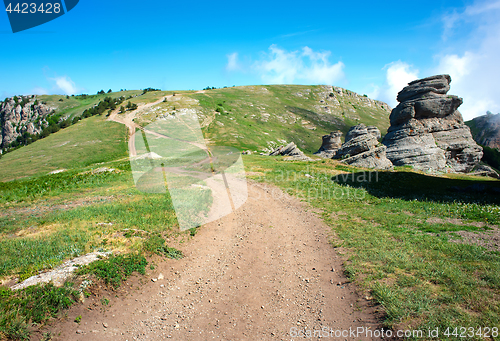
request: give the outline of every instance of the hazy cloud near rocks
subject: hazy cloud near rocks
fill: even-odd
[[[458,53],[446,53],[436,56],[437,65],[433,72],[438,73],[448,73],[452,78],[450,93],[464,98],[464,104],[459,108],[466,121],[485,114],[487,110],[495,113],[500,112],[500,88],[497,83],[500,78],[500,65],[499,61],[500,51],[500,0],[496,1],[478,1],[467,7],[461,12],[455,12],[451,15],[445,16],[443,20],[444,26],[444,39],[448,39],[453,36],[454,30],[460,27],[460,25],[473,24],[474,28],[469,35],[470,44],[467,49],[457,47]]]
[[[427,69],[425,74],[421,75],[419,71],[404,61],[399,61],[388,64],[384,68],[386,72],[386,83],[381,86],[372,85],[374,89],[368,96],[384,101],[393,107],[398,103],[396,99],[397,94],[409,81],[438,74],[449,74],[452,79],[449,94],[456,95],[463,98],[464,102],[459,109],[466,121],[484,114],[489,110],[495,113],[500,112],[500,87],[498,83],[500,76],[500,0],[494,1],[476,1],[473,5],[465,7],[462,11],[456,11],[443,16],[443,51],[454,51],[454,53],[444,52],[434,56],[433,65]],[[464,27],[460,26],[471,27],[467,36],[468,43],[466,44],[462,41],[454,44],[452,39],[456,30]]]
[[[49,94],[49,91],[47,89],[40,87],[36,87],[28,94],[40,95],[44,95]]]
[[[369,93],[368,96],[385,102],[394,108],[398,103],[396,98],[399,91],[401,91],[410,82],[419,78],[419,70],[415,69],[410,65],[401,61],[397,61],[386,65],[383,69],[386,70],[386,80],[383,86],[374,86],[373,92]]]
[[[234,53],[227,55],[228,61],[226,67],[226,71],[241,71],[247,68],[258,75],[264,83],[271,84],[292,84],[296,83],[315,84],[323,84],[334,85],[345,78],[343,69],[346,66],[340,61],[332,65],[329,60],[331,53],[330,51],[317,52],[306,46],[299,51],[288,51],[275,45],[271,45],[268,52],[262,52],[259,59],[250,64],[245,67],[238,62],[238,53]]]

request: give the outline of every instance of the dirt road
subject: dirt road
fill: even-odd
[[[219,220],[203,226],[192,240],[177,246],[187,255],[183,260],[158,260],[158,267],[140,284],[136,278],[132,291],[130,282],[123,286],[129,291],[118,295],[104,293],[110,300],[110,305],[103,305],[100,297],[88,299],[83,305],[76,306],[69,311],[68,317],[49,328],[55,335],[54,340],[228,340],[294,340],[299,331],[330,330],[333,335],[359,327],[375,329],[380,328],[367,303],[354,292],[355,287],[347,281],[342,271],[342,258],[329,243],[330,229],[311,210],[307,205],[273,187],[249,183],[249,200],[233,213]],[[345,337],[332,337],[331,340],[372,340],[376,338],[352,337],[345,332]],[[82,316],[80,324],[73,322],[78,315]],[[154,281],[161,273],[165,278]]]
[[[143,104],[138,105],[138,108],[132,111],[125,112],[124,114],[119,114],[120,109],[113,110],[107,120],[112,121],[126,125],[128,129],[129,141],[128,140],[129,155],[132,157],[137,155],[135,144],[135,140],[136,139],[132,138],[137,129],[143,129],[140,125],[134,122],[134,120],[140,112],[146,112],[150,108],[163,102],[171,99],[174,95],[168,95],[161,98],[154,102]],[[197,93],[204,93],[204,90],[194,92]],[[177,96],[182,96],[178,94]]]

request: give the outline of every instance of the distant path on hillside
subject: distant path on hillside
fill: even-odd
[[[112,121],[126,125],[128,129],[129,135],[128,133],[129,138],[128,145],[130,158],[131,157],[137,156],[137,153],[135,145],[135,140],[136,139],[132,138],[138,128],[144,130],[140,125],[134,122],[134,120],[139,112],[146,112],[150,108],[172,98],[175,95],[167,95],[154,102],[145,104],[138,105],[138,108],[135,110],[127,112],[123,114],[119,114],[120,109],[116,109],[109,115],[108,121]],[[194,92],[197,93],[204,93],[204,90]],[[149,132],[153,134],[158,135],[158,133],[154,132]],[[182,96],[180,93],[175,96]]]
[[[117,292],[101,291],[98,297],[93,297],[70,309],[66,318],[58,321],[49,328],[55,340],[111,340],[115,341],[150,340],[202,341],[211,340],[295,340],[298,330],[343,332],[345,336],[340,338],[332,336],[328,340],[377,340],[360,336],[352,339],[349,329],[363,328],[380,329],[372,308],[368,308],[365,299],[358,296],[355,285],[348,282],[343,272],[343,259],[328,241],[331,237],[331,229],[313,213],[308,205],[274,187],[249,182],[249,198],[244,205],[229,215],[201,227],[195,237],[182,244],[169,239],[168,244],[183,251],[186,257],[178,261],[155,258],[156,268],[149,273],[145,281],[140,278],[131,279]],[[109,305],[102,305],[103,297],[110,299]],[[78,324],[73,321],[80,315],[82,321]]]

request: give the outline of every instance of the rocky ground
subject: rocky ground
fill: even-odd
[[[65,317],[53,323],[34,337],[39,340],[43,332],[52,331],[53,340],[223,340],[291,340],[295,331],[330,329],[339,332],[359,328],[381,329],[375,309],[343,274],[342,265],[345,259],[328,241],[333,237],[330,229],[311,211],[310,207],[275,188],[257,184],[249,184],[249,200],[237,211],[219,220],[203,226],[195,237],[187,243],[176,245],[187,256],[181,260],[158,260],[156,270],[149,270],[149,277],[130,279],[118,293],[96,289],[98,296],[88,298],[84,303],[71,308]],[[109,305],[103,304],[102,298],[110,299]],[[73,322],[78,315],[82,316],[80,323]],[[336,339],[355,339],[348,336]]]

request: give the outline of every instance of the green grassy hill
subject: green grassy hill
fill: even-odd
[[[0,160],[0,181],[5,181],[37,175],[43,175],[55,170],[80,168],[107,161],[127,157],[127,131],[124,125],[118,123],[105,121],[105,117],[99,116],[94,116],[81,121],[69,127],[27,146],[18,149],[2,156]]]
[[[266,151],[276,145],[294,141],[303,151],[311,153],[317,151],[321,144],[321,136],[340,129],[345,134],[351,126],[361,123],[377,126],[384,134],[389,125],[390,106],[382,102],[375,101],[345,89],[328,86],[277,85],[267,86],[247,86],[208,90],[203,93],[193,93],[175,97],[136,119],[138,123],[144,126],[153,121],[159,115],[172,114],[183,109],[191,109],[197,111],[206,138],[216,144],[221,144],[254,151]],[[138,103],[143,100],[138,96],[131,101]]]
[[[189,109],[193,110],[198,114],[205,137],[211,143],[236,147],[242,150],[267,151],[280,144],[294,142],[305,152],[313,153],[321,146],[321,136],[340,129],[345,134],[350,127],[359,123],[377,126],[384,133],[389,125],[390,108],[386,104],[338,87],[324,86],[273,85],[269,86],[247,86],[208,90],[201,94],[190,91],[179,91],[167,101],[139,113],[135,121],[144,126],[153,121],[160,115],[171,114]],[[126,156],[126,129],[117,123],[105,122],[105,117],[92,117],[27,146],[6,154],[0,160],[0,182],[28,176],[46,174],[51,171],[85,166]],[[116,98],[123,96],[133,103],[141,105],[155,102],[167,95],[171,95],[172,91],[154,91],[143,93],[140,89],[96,95],[71,96],[49,95],[37,96],[38,100],[47,104],[58,117],[71,119],[82,114],[85,110],[95,106],[106,97]]]
[[[60,95],[41,95],[36,98],[41,102],[45,103],[63,118],[68,118],[72,119],[77,116],[79,116],[87,109],[89,109],[96,105],[106,97],[117,98],[123,96],[123,97],[136,96],[141,94],[142,90],[133,90],[129,91],[124,91],[93,95],[66,96]]]

